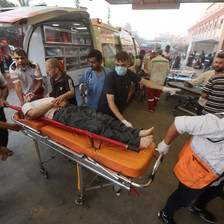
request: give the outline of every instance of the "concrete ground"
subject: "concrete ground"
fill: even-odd
[[[168,154],[166,155],[154,181],[149,187],[141,189],[137,189],[140,195],[136,197],[134,194],[123,189],[119,198],[114,192],[111,186],[106,188],[85,192],[85,202],[83,206],[78,206],[73,202],[77,194],[76,185],[76,164],[59,155],[54,159],[43,165],[48,169],[50,177],[46,179],[41,175],[37,161],[32,140],[21,133],[12,132],[10,131],[8,147],[14,151],[14,155],[5,162],[0,162],[0,224],[57,224],[57,223],[70,224],[74,223],[79,224],[141,224],[145,223],[156,224],[160,223],[157,217],[157,212],[162,209],[169,195],[176,189],[178,182],[173,173],[172,170],[177,160],[178,153],[189,138],[186,134],[178,137],[173,143]],[[162,140],[169,126],[173,121],[174,117],[173,114],[174,106],[178,103],[179,97],[176,96],[170,97],[168,101],[165,98],[163,94],[154,114],[147,110],[146,98],[142,101],[137,97],[130,102],[124,114],[127,120],[132,122],[133,126],[147,128],[155,126],[154,142],[157,144]],[[188,208],[182,208],[176,213],[174,218],[178,224],[188,224],[190,223],[201,224],[206,223],[195,215],[189,212]],[[218,224],[224,223],[224,200],[217,198],[209,203],[208,208],[216,217]],[[16,95],[14,89],[10,89],[10,94],[8,98],[8,102],[13,105],[18,105],[18,100]],[[41,154],[43,158],[47,158],[52,151],[45,146],[41,145]],[[87,170],[84,171],[85,181],[87,181],[93,177],[93,173]],[[14,112],[12,109],[5,109],[6,114],[9,122]],[[146,179],[147,175],[146,173],[141,179]]]

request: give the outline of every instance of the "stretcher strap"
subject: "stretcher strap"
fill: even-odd
[[[128,145],[124,143],[116,141],[112,139],[105,137],[89,132],[85,130],[80,129],[73,127],[67,126],[61,123],[45,117],[40,117],[37,119],[46,123],[54,126],[67,131],[77,133],[86,135],[90,137],[90,138],[94,138],[100,140],[122,147],[138,152],[139,152],[140,149],[137,147]],[[7,105],[8,108],[14,109],[21,112],[21,107],[14,106],[10,105]]]

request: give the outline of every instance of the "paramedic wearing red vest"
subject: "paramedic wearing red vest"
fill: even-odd
[[[194,205],[192,205],[189,209],[197,214],[206,221],[211,223],[215,222],[214,216],[204,208],[207,202],[221,194],[223,184],[218,183],[224,181],[223,175],[224,169],[224,113],[219,114],[208,114],[204,116],[186,116],[176,117],[174,122],[170,127],[163,141],[158,146],[158,151],[165,154],[168,152],[170,144],[178,135],[185,133],[192,135],[190,139],[179,154],[178,162],[174,168],[174,172],[179,181],[179,187],[168,199],[164,209],[159,212],[158,216],[163,223],[170,223],[174,224],[173,215],[179,208],[189,206],[192,200],[197,199]],[[208,192],[213,186],[217,186],[219,185],[221,189],[216,189],[212,196]],[[210,198],[203,197],[207,192],[208,194]]]

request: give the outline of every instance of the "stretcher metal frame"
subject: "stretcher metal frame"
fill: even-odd
[[[184,101],[179,103],[175,108],[173,112],[174,116],[176,115],[177,110],[180,110],[184,112],[193,116],[195,116],[197,115],[196,110],[197,112],[197,102],[202,90],[200,87],[196,87],[190,88],[184,86],[183,82],[169,81],[167,83],[168,86],[181,89],[181,92],[176,94],[179,95],[184,96],[185,100]],[[181,86],[177,85],[173,85],[176,83],[179,84],[183,85]],[[192,110],[189,110],[193,108],[193,112]]]
[[[85,156],[84,154],[80,154],[70,149],[51,139],[47,136],[42,134],[40,131],[36,130],[21,122],[17,120],[12,117],[12,120],[16,123],[22,125],[22,129],[21,132],[25,135],[33,139],[38,164],[41,172],[46,179],[49,175],[47,170],[45,168],[43,164],[52,159],[59,153],[65,157],[77,163],[77,188],[79,193],[74,202],[78,205],[83,205],[84,201],[84,192],[89,190],[96,189],[112,185],[115,192],[118,197],[122,188],[123,188],[129,191],[133,191],[137,195],[139,194],[133,187],[142,188],[149,186],[152,182],[161,163],[163,159],[163,154],[161,154],[157,157],[154,155],[155,158],[157,158],[152,171],[149,175],[146,183],[137,183],[133,181],[133,178],[128,177],[122,174],[112,170],[106,167],[101,165],[89,157]],[[43,144],[56,151],[57,152],[45,161],[42,161],[39,147],[38,142]],[[82,171],[83,167],[86,168],[97,175],[89,183],[86,188],[83,183],[83,176]],[[101,177],[110,182],[108,183],[102,184],[92,187],[88,187],[97,177]]]

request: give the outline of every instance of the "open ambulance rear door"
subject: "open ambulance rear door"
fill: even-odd
[[[27,53],[30,60],[37,62],[40,66],[43,76],[45,76],[45,82],[49,87],[49,82],[46,77],[45,61],[49,58],[54,57],[58,59],[61,63],[63,70],[73,78],[75,85],[78,85],[79,80],[84,71],[88,66],[88,53],[93,47],[92,39],[90,31],[89,13],[82,9],[61,7],[46,7],[39,6],[35,7],[28,7],[12,8],[6,9],[7,11],[0,9],[0,27],[17,28],[27,26],[23,43],[23,48]]]

